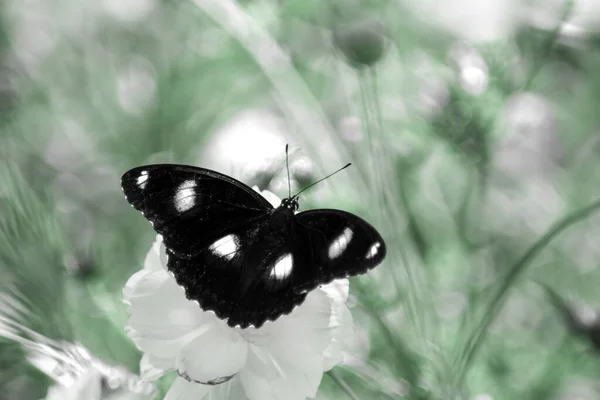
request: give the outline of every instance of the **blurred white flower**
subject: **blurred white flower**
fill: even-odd
[[[447,83],[443,78],[437,77],[431,77],[431,79],[426,80],[423,84],[422,88],[419,92],[419,96],[417,104],[419,109],[424,116],[437,116],[447,103],[449,96],[449,91]]]
[[[473,42],[486,42],[504,39],[512,33],[517,22],[516,15],[518,0],[458,0],[454,1],[434,0],[411,1],[407,4],[413,7],[418,16],[430,24],[448,31],[453,36]]]
[[[95,357],[82,344],[55,340],[41,334],[29,328],[22,322],[31,316],[31,311],[18,288],[9,281],[3,286],[4,292],[0,294],[0,338],[12,341],[20,345],[24,351],[28,363],[33,366],[53,380],[55,384],[48,389],[46,400],[144,400],[152,398],[155,393],[154,385],[148,382],[143,381],[123,367],[110,365]]]
[[[487,209],[488,221],[499,230],[514,232],[518,224],[524,224],[532,231],[542,233],[560,216],[564,213],[566,206],[556,182],[561,173],[560,162],[563,154],[553,107],[542,95],[526,92],[514,95],[506,103],[502,111],[503,120],[496,134],[498,135],[493,146],[493,168],[490,174]]]
[[[522,20],[540,29],[549,30],[553,30],[562,23],[561,30],[561,36],[565,37],[574,36],[582,36],[600,32],[600,3],[596,0],[579,0],[571,2],[571,9],[566,21],[560,21],[564,14],[564,10],[568,3],[566,0],[528,0],[521,3],[520,8],[520,16]]]
[[[429,118],[437,116],[444,108],[447,104],[450,96],[449,83],[452,76],[451,69],[444,65],[441,66],[434,61],[432,57],[422,52],[415,52],[408,56],[407,62],[409,66],[410,74],[409,79],[414,83],[417,97],[414,101],[416,107],[416,111],[424,117]]]
[[[285,159],[284,149],[286,142],[285,136],[286,126],[285,121],[268,110],[258,109],[248,109],[239,113],[214,133],[204,148],[201,155],[202,164],[246,182],[254,179],[258,176],[279,167]]]
[[[486,393],[481,393],[476,395],[471,399],[474,400],[493,400],[493,397]]]
[[[315,396],[323,373],[342,361],[342,355],[347,339],[353,335],[352,317],[345,304],[348,294],[348,279],[338,280],[310,292],[305,301],[290,314],[273,321],[268,321],[259,329],[251,327],[246,329],[232,328],[212,313],[203,311],[197,303],[187,299],[182,289],[166,269],[167,258],[162,240],[159,235],[146,257],[143,269],[132,276],[124,289],[124,296],[131,313],[127,328],[128,335],[144,353],[140,367],[143,379],[153,380],[170,370],[177,370],[179,375],[166,396],[166,400],[184,399],[291,400]],[[276,206],[281,202],[274,194],[265,191],[261,194]]]
[[[102,391],[100,375],[99,371],[89,370],[70,386],[64,386],[57,384],[49,388],[45,400],[80,400],[78,399],[100,400]]]
[[[9,36],[12,41],[12,50],[21,67],[28,72],[34,74],[39,70],[43,61],[55,48],[59,36],[56,22],[52,15],[52,10],[48,3],[43,1],[29,1],[27,2],[16,2],[7,4],[7,14],[11,16],[11,23],[10,25],[13,29]]]
[[[142,391],[138,388],[144,387],[149,384],[141,382],[135,387],[110,387],[107,383],[106,377],[100,372],[94,369],[88,369],[69,386],[65,386],[58,384],[50,387],[44,400],[148,400],[153,398],[153,393],[149,391]]]
[[[135,57],[118,77],[118,96],[119,102],[124,111],[131,114],[137,114],[145,110],[151,103],[155,96],[157,86],[154,67],[147,59],[140,57]]]
[[[18,343],[23,347],[28,362],[55,382],[48,390],[45,400],[144,400],[152,398],[155,393],[153,384],[141,380],[123,367],[112,366],[95,357],[84,347],[80,344],[54,340],[29,329],[18,321],[19,317],[12,314],[16,309],[13,301],[8,302],[9,296],[2,296],[0,305],[5,306],[0,309],[0,337],[8,339]]]
[[[516,177],[540,175],[546,175],[552,167],[562,156],[562,151],[556,118],[557,109],[542,95],[531,92],[521,92],[510,97],[506,102],[501,110],[502,126],[494,133],[498,135],[494,150],[499,167]]]
[[[57,382],[49,388],[45,400],[126,400],[142,400],[151,399],[155,393],[154,387],[151,383],[143,381],[122,367],[117,367],[107,364],[91,355],[87,349],[78,344],[63,342],[55,342],[45,338],[42,342],[27,346],[27,358],[30,363]]]
[[[135,23],[143,20],[150,15],[150,13],[156,8],[156,0],[130,0],[126,1],[112,0],[103,0],[102,3],[108,13],[116,19],[125,23]]]
[[[580,378],[570,378],[563,386],[560,391],[559,400],[596,400],[600,399],[598,388],[598,385],[594,381]]]
[[[488,68],[486,62],[480,54],[477,49],[467,43],[460,42],[453,45],[450,51],[450,60],[456,70],[458,81],[461,87],[468,93],[475,96],[481,95],[488,88]]]

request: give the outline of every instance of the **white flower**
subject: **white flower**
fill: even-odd
[[[155,394],[155,387],[147,381],[143,381],[123,367],[110,365],[95,357],[82,344],[54,340],[31,329],[21,323],[20,319],[31,311],[15,296],[4,293],[0,295],[0,338],[10,340],[21,345],[25,353],[27,362],[56,382],[48,390],[44,400],[145,400],[153,398]]]
[[[73,344],[65,342],[56,342],[59,346],[52,346],[45,342],[40,334],[42,341],[38,343],[33,343],[25,347],[28,351],[28,361],[55,381],[54,385],[49,388],[45,400],[147,400],[154,397],[155,391],[153,385],[128,372],[125,368],[110,365],[92,356],[86,348],[78,344]]]
[[[524,92],[512,96],[505,104],[502,111],[503,121],[496,132],[497,136],[493,145],[493,159],[488,188],[486,192],[487,199],[485,213],[489,225],[498,230],[515,232],[522,228],[536,232],[540,234],[549,228],[565,211],[565,202],[556,182],[561,172],[560,163],[562,156],[557,123],[552,106],[544,97],[533,93]]]
[[[101,373],[93,369],[89,369],[88,371],[75,380],[71,386],[65,386],[58,384],[51,386],[48,390],[45,400],[77,400],[82,399],[97,400],[101,400],[102,396],[101,379]]]
[[[349,284],[347,279],[338,280],[318,288],[308,294],[305,301],[290,314],[282,316],[275,321],[268,321],[260,328],[231,328],[211,312],[205,312],[194,302],[187,299],[182,289],[166,269],[166,252],[159,235],[145,259],[144,269],[133,275],[124,288],[125,301],[130,305],[131,316],[126,329],[130,337],[144,353],[140,367],[143,379],[154,380],[169,370],[177,370],[179,374],[165,400],[201,399],[222,400],[298,400],[315,396],[323,373],[342,361],[346,340],[353,335],[352,317],[346,305]],[[276,207],[281,201],[270,192],[261,192]]]

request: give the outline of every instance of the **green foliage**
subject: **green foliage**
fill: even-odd
[[[23,304],[20,323],[50,338],[81,342],[97,357],[137,372],[140,354],[124,332],[128,314],[120,293],[127,279],[140,267],[154,235],[148,223],[123,200],[118,177],[129,168],[150,162],[205,163],[220,127],[242,110],[256,107],[284,116],[287,130],[282,134],[314,162],[314,177],[326,172],[331,160],[350,158],[356,168],[327,181],[319,195],[307,195],[303,207],[338,207],[366,217],[385,235],[389,254],[385,263],[366,276],[351,279],[351,299],[357,332],[367,335],[368,347],[347,365],[337,367],[323,381],[318,398],[395,399],[455,399],[487,393],[495,399],[555,399],[571,379],[594,376],[599,357],[574,341],[534,280],[543,282],[561,295],[573,295],[596,308],[600,306],[596,283],[600,278],[594,212],[598,205],[598,139],[600,92],[600,55],[597,37],[575,46],[559,40],[558,31],[519,26],[513,38],[469,47],[485,61],[487,88],[475,96],[464,85],[460,63],[449,60],[455,38],[418,20],[400,1],[336,1],[333,9],[324,2],[292,0],[236,2],[291,59],[268,71],[258,58],[265,55],[244,45],[224,21],[210,16],[194,3],[158,1],[143,21],[123,22],[86,4],[73,11],[71,5],[53,0],[51,9],[26,11],[47,13],[51,23],[43,29],[32,25],[2,5],[0,89],[0,291]],[[515,142],[538,130],[547,136],[557,132],[561,154],[530,177],[525,169],[516,178],[497,165],[507,118],[506,103],[523,92],[534,93],[551,105],[552,129],[544,129],[527,119]],[[9,340],[0,341],[0,393],[24,400],[43,397],[50,380],[25,362],[22,349]],[[563,208],[550,212],[539,230],[526,214],[509,208],[541,181],[557,192]],[[349,139],[340,121],[352,115],[361,119],[361,140]],[[48,41],[48,51],[22,39],[21,26]],[[545,193],[523,200],[539,211],[545,211]],[[158,389],[164,395],[174,377],[162,378]],[[279,189],[269,175],[263,182],[275,191]],[[522,110],[522,120],[537,111]],[[385,29],[373,28],[373,16]],[[563,221],[549,230],[552,221]]]

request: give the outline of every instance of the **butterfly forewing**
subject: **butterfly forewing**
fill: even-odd
[[[234,230],[237,226],[251,223],[265,217],[274,209],[265,199],[253,190],[235,179],[214,171],[190,166],[163,164],[137,167],[122,176],[122,187],[128,201],[152,223],[156,231],[162,235],[166,247],[179,256],[186,257],[192,256]]]

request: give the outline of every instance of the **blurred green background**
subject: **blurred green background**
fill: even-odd
[[[155,235],[149,223],[126,203],[120,190],[120,176],[130,168],[147,163],[168,162],[197,165],[218,170],[283,197],[287,192],[284,145],[291,143],[292,187],[299,188],[352,161],[354,166],[305,194],[300,208],[340,208],[365,217],[382,232],[390,252],[383,265],[365,276],[352,279],[350,304],[356,326],[356,339],[350,344],[344,363],[323,379],[318,398],[401,399],[600,399],[599,324],[595,310],[600,310],[599,214],[573,214],[600,198],[600,2],[596,0],[565,1],[517,0],[404,1],[400,0],[211,0],[177,1],[161,0],[97,1],[33,0],[5,2],[0,7],[0,312],[48,338],[82,343],[95,357],[137,373],[140,354],[124,333],[128,314],[120,293],[127,279],[140,267]],[[52,380],[27,362],[24,349],[11,339],[0,340],[0,399],[43,399]],[[537,242],[564,217],[567,225],[550,242]],[[168,387],[168,377],[161,384],[162,394]],[[530,258],[521,259],[534,246]]]

